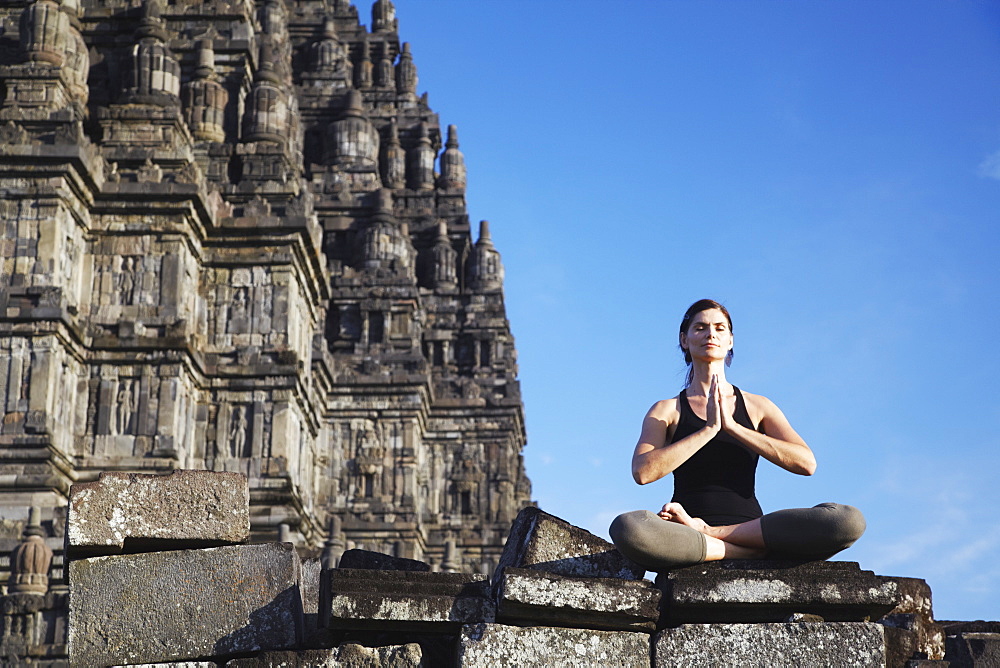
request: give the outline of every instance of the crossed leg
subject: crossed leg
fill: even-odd
[[[644,510],[628,512],[618,516],[610,526],[609,533],[616,547],[627,557],[651,570],[660,571],[724,559],[784,558],[817,560],[826,559],[851,545],[865,530],[864,516],[854,507],[833,503],[823,503],[813,507],[780,510],[741,524],[713,527],[698,518],[692,518],[679,503],[669,503],[657,514]]]
[[[752,558],[772,552],[792,557],[826,559],[852,545],[865,531],[865,519],[859,510],[851,506],[832,503],[821,503],[814,507],[779,510],[750,521],[734,525],[710,526],[699,518],[692,518],[679,503],[671,502],[664,505],[658,516],[667,521],[678,523],[698,531],[706,537],[708,555],[723,554],[720,558]],[[750,557],[730,556],[728,544],[754,550],[758,553]],[[715,541],[725,543],[721,547]],[[706,560],[714,560],[709,555]]]
[[[661,519],[683,525],[702,533],[706,540],[706,554],[705,561],[713,561],[725,559],[750,559],[763,557],[767,553],[761,529],[760,519],[755,519],[741,524],[720,526],[710,526],[699,518],[692,518],[679,503],[671,502],[664,505],[658,514]]]

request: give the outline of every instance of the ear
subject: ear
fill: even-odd
[[[687,351],[688,349],[686,342],[687,338],[686,333],[682,332],[679,335],[679,343],[682,350]]]

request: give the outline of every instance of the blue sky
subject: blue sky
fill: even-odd
[[[775,401],[815,451],[820,467],[815,477],[796,477],[762,461],[757,492],[765,511],[835,500],[859,506],[870,521],[867,534],[841,557],[882,574],[925,578],[932,585],[937,619],[1000,619],[1000,455],[1000,403],[997,399],[1000,317],[1000,4],[991,2],[587,0],[396,0],[401,39],[411,42],[421,84],[443,124],[457,123],[469,170],[468,204],[473,221],[486,218],[507,270],[506,303],[517,342],[528,429],[527,466],[540,507],[603,536],[614,515],[637,508],[656,509],[672,495],[670,479],[639,488],[631,479],[628,466],[642,416],[654,401],[677,394],[685,371],[675,343],[679,318],[689,303],[706,296],[725,302],[734,316],[735,358],[729,380]]]

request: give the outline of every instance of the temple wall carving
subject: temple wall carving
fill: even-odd
[[[307,555],[331,544],[374,549],[476,572],[492,570],[499,557],[509,521],[531,498],[521,455],[525,436],[513,341],[503,303],[503,268],[485,223],[474,229],[465,210],[466,167],[455,126],[445,128],[417,88],[419,46],[402,43],[392,2],[379,0],[371,30],[348,1],[185,2],[90,0],[74,3],[0,1],[0,191],[0,455],[17,452],[17,463],[0,463],[0,529],[19,533],[26,505],[38,505],[42,524],[62,514],[70,484],[94,480],[104,469],[164,473],[177,468],[241,472],[249,477],[253,540],[290,539]]]

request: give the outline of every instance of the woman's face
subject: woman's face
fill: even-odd
[[[733,338],[728,319],[720,309],[709,309],[699,312],[693,316],[686,332],[680,334],[680,346],[688,352],[693,359],[702,359],[707,361],[724,360],[729,352],[733,347]]]

